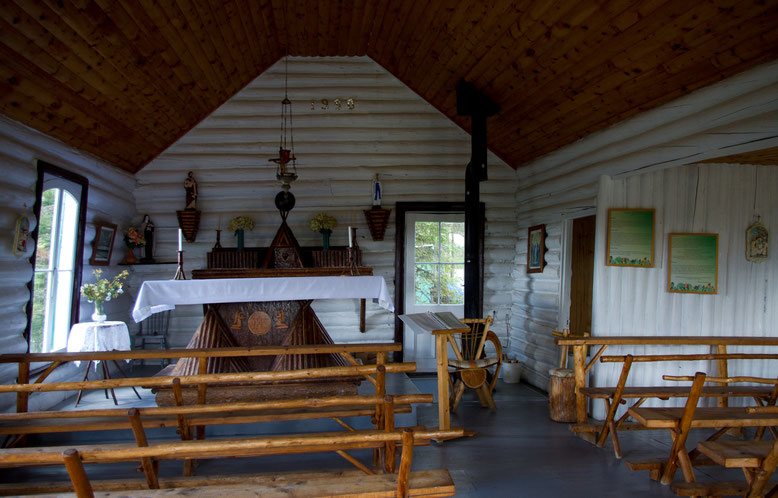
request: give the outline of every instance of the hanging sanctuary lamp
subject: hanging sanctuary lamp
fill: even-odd
[[[291,182],[297,179],[296,162],[296,158],[294,152],[294,146],[291,102],[288,97],[288,55],[285,61],[285,94],[284,98],[281,102],[281,131],[279,151],[279,157],[268,160],[276,164],[276,179],[281,182],[282,190],[275,196],[275,204],[279,211],[283,220],[285,221],[289,212],[295,206],[295,196],[289,191]]]
[[[294,144],[291,101],[288,97],[288,55],[285,61],[285,80],[284,97],[281,103],[281,131],[278,157],[268,160],[276,164],[276,178],[281,184],[281,189],[275,197],[275,204],[282,218],[282,222],[273,240],[262,264],[262,268],[297,268],[302,267],[299,245],[286,221],[288,215],[295,205],[295,197],[290,191],[291,182],[297,180],[296,160],[294,149]]]

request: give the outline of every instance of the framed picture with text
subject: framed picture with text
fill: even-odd
[[[528,241],[527,264],[527,273],[542,273],[545,263],[545,243],[546,235],[545,224],[533,226],[528,228]]]
[[[669,233],[668,291],[679,293],[718,294],[718,234],[700,233]]]
[[[655,209],[608,209],[608,223],[606,265],[611,266],[617,266],[649,268],[654,267],[654,221]]]

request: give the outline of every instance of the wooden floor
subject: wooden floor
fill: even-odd
[[[461,426],[478,431],[478,436],[414,449],[413,470],[448,468],[455,482],[458,497],[512,497],[627,496],[631,498],[673,496],[668,487],[649,480],[647,472],[631,472],[614,456],[609,444],[604,448],[597,448],[574,436],[566,425],[549,421],[547,399],[544,394],[524,384],[506,384],[499,380],[494,396],[498,409],[494,412],[481,407],[474,392],[467,392],[456,414],[452,414],[452,425]],[[350,465],[335,454],[305,455],[303,464],[299,455],[202,461],[196,471],[198,475],[281,471],[306,469],[346,468]],[[629,431],[622,434],[622,445],[625,458],[645,453],[647,447],[656,455],[666,455],[670,447],[668,431]],[[338,429],[333,421],[305,421],[244,427],[239,433],[253,434],[273,432],[312,432]],[[67,479],[63,469],[39,468],[34,470],[22,469],[0,470],[0,481]],[[433,376],[402,378],[386,390],[393,393],[436,393],[436,382]],[[112,478],[135,474],[135,463],[86,467],[91,478]],[[435,406],[422,406],[405,420],[398,420],[398,425],[437,425],[437,410]],[[698,480],[742,479],[741,471],[704,468],[697,470]],[[92,392],[85,395],[78,409],[114,406],[101,392]],[[138,401],[130,389],[116,390],[120,406],[138,406]],[[181,465],[176,462],[162,462],[161,476],[180,476]],[[153,406],[153,394],[140,390],[145,406]],[[369,451],[355,451],[353,455],[365,462],[370,462]],[[69,435],[60,435],[50,444],[67,444]],[[109,438],[95,433],[89,435],[91,443]],[[112,440],[122,439],[122,434],[114,433]],[[61,408],[72,407],[72,400],[63,404]],[[127,430],[126,439],[131,441],[131,434]],[[708,432],[700,432],[702,438]]]

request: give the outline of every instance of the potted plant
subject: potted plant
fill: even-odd
[[[505,350],[507,351],[503,356],[502,368],[503,376],[503,381],[506,383],[516,383],[520,382],[521,372],[521,364],[516,358],[511,358],[510,339],[510,332],[509,329],[506,341],[506,346]]]
[[[132,264],[136,263],[137,259],[134,254],[133,250],[138,247],[143,247],[146,243],[143,232],[134,227],[130,227],[125,231],[124,238],[125,243],[128,249],[128,253],[124,261],[128,264]]]
[[[92,272],[96,279],[96,282],[82,285],[80,289],[82,295],[87,299],[89,303],[94,303],[95,310],[91,317],[94,322],[100,323],[106,321],[106,316],[104,312],[104,302],[117,297],[123,293],[123,284],[128,275],[128,271],[124,270],[109,281],[107,278],[101,278],[102,274],[102,269],[97,269]]]
[[[237,251],[244,251],[244,230],[253,230],[255,225],[253,219],[248,216],[238,216],[232,219],[231,219],[228,225],[228,230],[233,232],[237,238]]]
[[[329,250],[329,239],[333,229],[338,225],[337,220],[333,217],[324,212],[320,212],[313,217],[310,221],[309,226],[312,231],[322,233],[323,250]]]

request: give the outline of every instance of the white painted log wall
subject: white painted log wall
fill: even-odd
[[[609,175],[618,178],[685,165],[701,160],[778,145],[778,62],[771,62],[744,72],[589,136],[520,167],[518,171],[519,187],[516,194],[518,239],[514,271],[513,305],[510,319],[512,350],[524,363],[523,378],[545,390],[548,385],[548,370],[557,366],[559,352],[552,342],[551,330],[564,328],[568,310],[562,309],[560,251],[564,221],[598,206],[598,237],[603,237],[604,225],[601,213],[608,208],[597,198],[600,175]],[[547,267],[542,274],[526,274],[526,234],[528,226],[547,223],[548,239]],[[614,334],[625,334],[632,317],[628,313],[608,316],[613,323],[597,320],[592,334],[603,334],[602,326]],[[753,193],[748,190],[749,175],[744,172],[744,178],[728,176],[726,185],[732,198],[752,199]],[[676,322],[674,330],[662,330],[655,333],[694,334],[705,322],[687,315],[685,320]],[[644,185],[640,195],[644,205],[650,207],[660,202],[665,193]],[[745,226],[725,225],[724,237],[742,238],[748,220],[739,220]],[[761,294],[743,283],[744,287],[729,290],[745,299],[760,299]],[[716,218],[720,214],[711,203],[698,208],[698,216]],[[601,296],[602,287],[595,288],[594,302],[606,306],[613,294]],[[616,281],[621,289],[630,288],[643,284],[619,276]],[[617,377],[610,371],[599,374],[598,381],[615,385]],[[649,312],[654,313],[678,312],[661,302]],[[746,335],[748,330],[734,330],[734,314],[724,320],[732,325],[727,333]],[[763,219],[777,212],[763,212]],[[603,261],[605,257],[598,253],[597,262]],[[776,336],[776,329],[768,333]]]
[[[778,334],[778,294],[775,290],[778,282],[778,260],[773,253],[764,263],[750,263],[745,258],[745,232],[759,214],[769,233],[778,233],[778,168],[770,166],[704,164],[686,166],[615,180],[604,177],[600,183],[595,261],[595,302],[593,310],[593,329],[600,335],[653,335],[719,336],[736,335],[774,337]],[[667,293],[668,265],[668,233],[719,233],[718,295]],[[607,209],[612,208],[635,208],[651,207],[656,209],[655,267],[648,269],[610,267],[604,264],[607,229]],[[692,375],[697,371],[716,373],[717,367],[714,362],[671,362],[634,364],[628,381],[628,385],[678,385],[661,379],[663,374]],[[730,361],[729,374],[774,377],[778,367],[778,360]],[[608,348],[608,354],[707,353],[708,347],[678,347]],[[621,364],[598,364],[592,379],[593,385],[612,385],[618,377]],[[729,352],[767,352],[759,348],[731,347]],[[604,418],[604,409],[598,403],[594,407],[594,417]],[[671,400],[678,404],[684,400]]]
[[[131,175],[86,153],[79,151],[5,117],[0,115],[0,171],[2,175],[0,182],[0,242],[3,249],[0,253],[0,274],[2,281],[0,288],[0,340],[2,353],[18,353],[27,351],[27,343],[23,336],[27,322],[25,307],[29,299],[27,284],[32,276],[32,266],[29,261],[33,246],[28,244],[28,252],[23,258],[16,258],[12,252],[15,222],[27,205],[32,230],[37,222],[32,214],[37,176],[35,160],[40,159],[86,177],[89,181],[87,219],[84,254],[84,283],[93,279],[88,261],[92,253],[92,243],[95,233],[94,220],[116,223],[121,231],[135,212],[133,199],[134,179]],[[60,401],[73,393],[35,393],[30,398],[30,410],[44,409]],[[130,298],[125,297],[106,304],[106,311],[110,319],[127,321],[129,317]],[[61,367],[52,374],[52,380],[80,380],[83,373],[83,364],[78,371],[72,364]],[[116,264],[121,257],[122,247],[121,237],[117,236],[111,267],[102,267],[105,275],[112,276],[122,270]],[[0,383],[14,383],[18,372],[14,365],[2,364],[0,368]],[[15,395],[1,395],[0,400],[0,411],[15,411]],[[87,320],[93,311],[93,307],[82,298],[80,313],[82,320]]]
[[[302,246],[321,246],[321,236],[307,228],[311,217],[322,210],[336,217],[339,223],[332,236],[332,245],[347,245],[346,226],[356,226],[364,264],[373,267],[375,275],[383,276],[394,295],[395,203],[401,201],[462,201],[464,197],[464,171],[470,155],[470,136],[367,57],[311,58],[293,57],[289,59],[289,96],[293,103],[295,153],[298,158],[298,180],[291,184],[297,203],[287,220]],[[225,228],[231,217],[249,214],[257,227],[246,234],[246,247],[269,245],[281,221],[273,200],[280,187],[269,159],[277,156],[280,131],[280,102],[284,94],[284,67],[283,60],[257,78],[137,174],[137,221],[147,212],[156,225],[156,259],[170,261],[175,259],[177,222],[174,211],[184,209],[184,180],[191,169],[198,182],[198,209],[203,211],[196,243],[184,243],[186,271],[205,267],[205,254],[214,244],[218,220],[221,215],[223,247],[236,246],[235,238]],[[490,153],[489,180],[481,184],[482,199],[487,207],[484,312],[497,314],[494,329],[504,340],[508,330],[505,318],[511,307],[511,271],[516,243],[514,205],[516,172]],[[335,342],[393,341],[394,315],[369,302],[367,308],[367,333],[358,331],[358,301],[318,300],[313,306]],[[394,209],[384,241],[372,241],[362,211],[371,207],[371,179],[379,172],[383,189],[383,207]],[[170,336],[173,346],[185,346],[203,316],[201,306],[178,307],[171,316]],[[135,286],[144,280],[172,278],[176,266],[136,265],[133,269]],[[348,111],[344,102],[354,97],[357,108]],[[344,101],[341,111],[334,108],[335,97]],[[329,99],[329,110],[321,109],[321,99]]]

